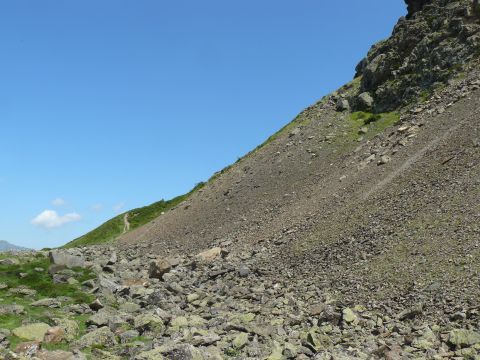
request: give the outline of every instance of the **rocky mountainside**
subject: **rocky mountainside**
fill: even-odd
[[[448,283],[454,285],[438,288],[437,293],[461,291],[466,284],[474,285],[477,279],[458,271],[467,255],[476,258],[475,241],[478,237],[478,176],[479,172],[478,131],[478,64],[480,25],[476,1],[409,1],[409,15],[399,20],[390,38],[373,46],[365,60],[360,63],[355,80],[302,112],[294,121],[264,144],[193,194],[185,201],[151,222],[120,237],[116,245],[122,249],[136,247],[140,253],[162,256],[195,253],[218,245],[236,254],[252,251],[264,253],[258,265],[277,277],[310,278],[344,299],[401,302],[409,302],[417,291]],[[473,259],[471,273],[477,271]]]
[[[407,0],[407,16],[399,20],[390,38],[375,45],[357,67],[355,79],[302,112],[294,121],[234,165],[215,175],[212,179],[144,225],[127,232],[121,221],[114,227],[125,233],[109,244],[0,257],[0,358],[75,359],[274,359],[480,359],[480,42],[480,10],[476,0]]]

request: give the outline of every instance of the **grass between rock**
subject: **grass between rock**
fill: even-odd
[[[88,315],[71,316],[67,314],[60,308],[35,307],[31,305],[35,301],[47,298],[68,297],[68,301],[62,302],[62,307],[74,304],[89,303],[94,300],[93,296],[84,292],[81,287],[82,282],[95,277],[89,269],[72,269],[72,276],[78,283],[74,284],[54,283],[52,278],[48,271],[50,263],[48,258],[42,254],[30,255],[18,255],[14,256],[5,253],[0,255],[0,259],[11,258],[19,260],[19,264],[0,264],[0,284],[6,284],[6,288],[0,290],[0,329],[12,330],[25,324],[41,322],[54,326],[52,318],[68,318],[77,322],[79,326],[79,337],[86,332],[86,322]],[[18,305],[24,307],[24,312],[19,314],[2,311],[7,305]],[[44,344],[43,348],[50,350],[60,349],[65,350],[69,348],[69,344],[62,342],[58,344]],[[35,290],[35,294],[31,296],[14,293],[10,290],[22,287]],[[11,334],[8,338],[12,350],[20,343],[26,341]]]

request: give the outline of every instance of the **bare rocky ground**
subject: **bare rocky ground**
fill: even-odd
[[[409,19],[400,19],[390,39],[375,45],[357,68],[358,78],[301,113],[294,121],[265,144],[220,174],[185,202],[145,226],[123,234],[114,245],[54,251],[42,282],[68,285],[69,296],[49,297],[47,291],[15,281],[0,283],[0,343],[5,358],[74,359],[388,359],[480,359],[479,295],[480,245],[480,16],[476,1],[409,1]],[[38,253],[0,259],[0,274],[26,280],[38,273],[29,265]],[[40,324],[33,326],[36,337],[30,336],[21,325]],[[11,320],[18,312],[22,324]]]
[[[234,254],[220,248],[213,248],[195,255],[164,258],[140,255],[136,248],[118,252],[114,248],[92,247],[79,250],[65,250],[54,253],[49,271],[54,282],[75,284],[91,297],[89,303],[74,303],[67,297],[44,298],[37,296],[35,287],[2,287],[4,299],[21,298],[26,305],[0,305],[0,314],[13,313],[23,318],[22,326],[0,330],[0,348],[5,359],[229,359],[442,359],[447,358],[476,359],[480,345],[478,305],[457,307],[454,303],[451,312],[442,317],[432,318],[425,313],[425,305],[420,302],[401,311],[371,304],[349,303],[339,300],[312,279],[292,281],[284,276],[276,279],[266,275],[259,265],[264,257],[261,250]],[[80,283],[74,281],[76,275],[64,265],[78,269],[89,268],[95,276]],[[4,259],[1,264],[18,261],[23,265],[42,254],[28,254]],[[38,321],[32,321],[33,308],[41,310],[34,313]]]

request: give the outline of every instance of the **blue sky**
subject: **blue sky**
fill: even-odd
[[[5,0],[0,3],[0,225],[0,239],[35,248],[58,246],[84,233],[120,212],[183,193],[250,150],[291,120],[303,109],[352,78],[355,66],[373,43],[389,35],[398,18],[406,12],[403,1],[244,0],[240,1],[210,0],[148,0],[134,1],[112,0],[53,1],[49,0]]]

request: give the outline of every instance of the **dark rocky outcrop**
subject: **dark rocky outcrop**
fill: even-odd
[[[405,2],[407,5],[408,14],[407,17],[411,17],[414,14],[422,9],[426,4],[431,2],[431,0],[405,0]]]
[[[480,54],[480,19],[477,15],[478,2],[470,0],[447,1],[443,0],[407,0],[408,14],[406,18],[401,18],[395,27],[391,37],[374,45],[369,52],[366,58],[361,61],[356,69],[356,77],[362,76],[360,93],[369,92],[375,100],[375,110],[379,112],[391,110],[401,105],[405,105],[420,96],[429,94],[432,88],[443,83],[462,70],[463,65]]]

